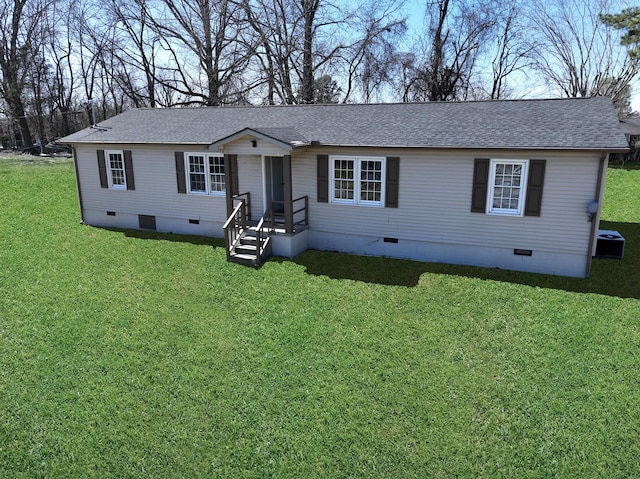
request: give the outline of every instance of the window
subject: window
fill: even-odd
[[[354,177],[354,160],[340,159],[334,159],[334,191],[333,198],[336,200],[341,200],[354,201],[354,190],[355,186]]]
[[[135,184],[132,154],[132,150],[104,150],[100,149],[96,151],[97,155],[99,179],[101,188],[109,189],[130,190],[135,190]]]
[[[360,200],[364,202],[370,202],[381,203],[382,195],[382,168],[383,162],[380,160],[368,160],[364,161],[360,161]]]
[[[383,187],[385,180],[385,158],[369,157],[336,157],[330,158],[331,190],[331,202],[338,203],[378,206],[384,206],[384,191]]]
[[[108,187],[115,189],[127,189],[125,170],[124,156],[122,151],[105,151],[105,155],[107,164],[107,171]]]
[[[225,173],[224,156],[198,153],[185,153],[185,169],[187,172],[187,185],[188,193],[198,194],[221,195],[225,193]]]
[[[213,192],[225,192],[225,176],[224,157],[220,156],[210,156],[209,159],[210,189]]]
[[[489,186],[487,208],[487,213],[494,214],[522,216],[524,207],[527,178],[528,161],[524,160],[492,160],[489,179]]]

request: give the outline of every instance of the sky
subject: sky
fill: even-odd
[[[523,74],[521,77],[514,76],[508,81],[515,91],[521,90],[529,92],[520,96],[524,98],[530,98],[534,97],[538,98],[558,96],[543,84],[535,84],[535,87],[531,82],[527,82]],[[405,9],[408,16],[408,20],[409,32],[417,32],[423,29],[425,6],[425,0],[406,0]],[[635,76],[635,79],[631,86],[632,91],[631,104],[632,110],[636,112],[640,112],[640,74]]]

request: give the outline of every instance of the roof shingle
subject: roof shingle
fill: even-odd
[[[512,149],[577,149],[622,150],[628,146],[611,100],[603,97],[572,99],[410,103],[234,107],[134,109],[102,122],[97,127],[85,129],[59,140],[64,143],[119,143],[124,144],[183,143],[208,145],[248,128],[293,146],[318,141],[321,145],[347,146]]]

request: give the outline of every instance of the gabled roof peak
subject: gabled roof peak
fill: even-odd
[[[210,146],[210,148],[220,147],[245,136],[250,135],[268,142],[286,150],[290,150],[294,147],[305,146],[311,143],[293,127],[280,127],[276,128],[268,127],[246,127],[214,142]]]

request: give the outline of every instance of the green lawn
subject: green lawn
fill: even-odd
[[[595,260],[591,279],[586,280],[308,251],[294,260],[272,259],[258,270],[227,262],[221,240],[81,227],[72,165],[68,160],[36,165],[0,158],[0,478],[36,478],[174,478],[507,477],[628,478],[640,476],[640,168],[609,168],[603,227],[619,230],[628,240],[625,260]]]

